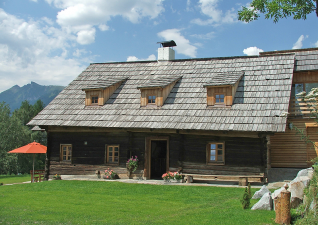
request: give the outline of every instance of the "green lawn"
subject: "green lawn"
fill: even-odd
[[[30,174],[26,174],[24,175],[0,175],[0,183],[7,184],[20,183],[28,181],[31,181],[31,176]]]
[[[259,211],[243,210],[240,203],[240,199],[244,192],[243,188],[227,188],[199,186],[156,185],[138,184],[132,184],[116,182],[78,181],[62,181],[21,184],[6,186],[0,186],[0,224],[95,224],[223,224],[274,224],[275,211]]]

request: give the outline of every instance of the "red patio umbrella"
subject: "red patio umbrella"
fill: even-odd
[[[9,153],[20,153],[33,154],[33,181],[31,182],[34,182],[34,166],[35,154],[40,153],[46,153],[47,151],[47,147],[38,143],[34,141],[35,142],[33,142],[21,147],[8,152]]]

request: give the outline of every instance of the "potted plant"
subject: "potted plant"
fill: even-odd
[[[106,171],[105,169],[105,173],[103,177],[105,179],[116,179],[117,177],[117,173],[116,173],[112,170],[109,169],[109,167]]]
[[[163,174],[162,177],[163,178],[165,182],[170,182],[171,179],[174,179],[174,173],[173,173],[169,171],[169,172]]]
[[[53,180],[61,180],[61,175],[57,174],[56,173],[53,177]]]
[[[178,172],[174,172],[173,174],[174,180],[175,180],[179,183],[180,182],[182,182],[182,175]]]
[[[135,158],[133,155],[129,160],[128,158],[127,164],[126,162],[128,173],[128,177],[130,177],[131,173],[136,171],[137,167],[138,168],[139,161],[136,155]]]

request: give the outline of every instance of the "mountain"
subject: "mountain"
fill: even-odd
[[[54,85],[46,86],[40,85],[34,82],[30,82],[32,83],[25,85],[22,87],[16,85],[7,90],[0,93],[0,102],[4,102],[8,104],[9,104],[11,111],[13,111],[18,108],[20,108],[22,101],[27,100],[30,104],[34,104],[37,100],[41,99],[45,106],[49,104],[64,88],[64,86],[52,86]]]

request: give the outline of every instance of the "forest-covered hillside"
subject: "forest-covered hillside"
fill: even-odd
[[[40,85],[34,82],[30,82],[32,83],[25,85],[21,87],[17,85],[14,86],[7,90],[0,93],[0,102],[4,102],[10,106],[11,112],[12,112],[20,107],[22,102],[24,101],[28,101],[31,105],[35,104],[37,100],[41,100],[44,104],[45,106],[49,104],[64,88],[63,86],[52,86],[54,85],[46,86]]]

